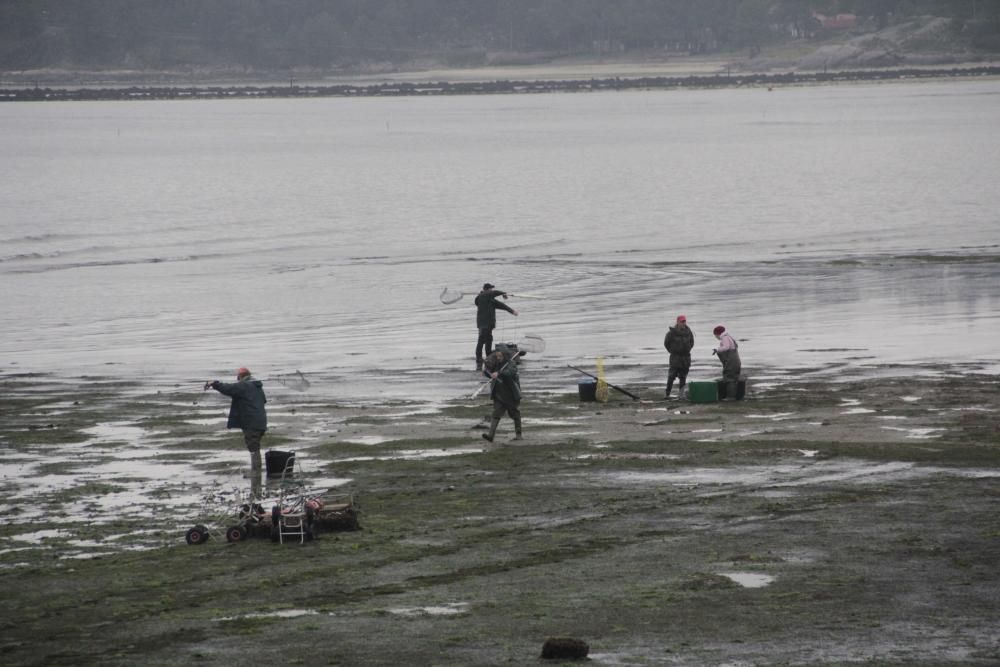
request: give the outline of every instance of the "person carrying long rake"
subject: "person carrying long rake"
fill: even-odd
[[[486,440],[493,443],[500,420],[505,413],[511,417],[514,423],[515,433],[513,440],[522,440],[522,424],[519,406],[521,399],[521,392],[516,360],[499,349],[489,355],[485,361],[483,372],[491,381],[491,397],[493,405],[489,432],[481,435]]]

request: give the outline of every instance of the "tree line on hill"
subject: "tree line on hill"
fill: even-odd
[[[650,50],[684,53],[734,52],[815,33],[815,14],[852,13],[880,26],[914,15],[932,15],[953,19],[954,31],[972,48],[1000,51],[1000,2],[994,0],[355,0],[5,0],[0,3],[0,71],[46,68],[95,69],[160,69],[228,67],[268,70],[302,67],[337,69],[375,62],[400,63],[430,58],[451,66],[484,65],[489,54],[502,53],[512,62],[529,54],[603,54]]]

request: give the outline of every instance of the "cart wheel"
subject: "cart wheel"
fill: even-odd
[[[226,540],[231,543],[242,541],[246,536],[246,530],[241,526],[235,525],[229,527],[226,531]]]
[[[199,525],[188,530],[185,536],[187,544],[192,545],[201,544],[208,540],[209,535],[207,531],[204,527]]]

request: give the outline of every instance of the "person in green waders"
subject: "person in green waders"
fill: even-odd
[[[493,403],[493,408],[489,432],[481,435],[489,442],[493,442],[501,418],[506,412],[514,421],[515,433],[513,440],[522,440],[522,422],[519,407],[521,396],[517,367],[515,360],[499,349],[489,355],[484,362],[483,374],[492,379],[491,396]]]
[[[237,372],[237,383],[222,383],[218,381],[210,381],[205,384],[205,389],[211,388],[232,399],[227,422],[227,429],[240,428],[243,432],[245,444],[250,454],[251,464],[251,474],[259,477],[262,467],[260,450],[262,438],[267,429],[266,400],[261,381],[255,379],[247,368],[241,367]]]
[[[737,389],[741,371],[741,363],[737,341],[729,334],[724,326],[720,324],[714,328],[713,333],[719,343],[718,347],[712,350],[712,354],[718,356],[723,368],[723,379],[726,383],[726,396],[731,399],[735,399],[737,395]]]

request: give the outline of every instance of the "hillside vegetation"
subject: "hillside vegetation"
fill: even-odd
[[[566,56],[634,59],[723,54],[767,66],[767,54],[792,47],[801,55],[826,47],[810,66],[827,66],[831,61],[862,65],[899,64],[909,52],[960,54],[972,60],[1000,50],[1000,3],[979,0],[617,0],[306,0],[6,0],[0,4],[0,71],[9,73],[34,70],[232,71],[246,74],[285,71],[347,72],[538,63]],[[816,18],[817,12],[829,16],[850,12],[858,18],[849,29],[826,30]],[[878,34],[877,57],[864,56],[873,50],[870,36]],[[929,29],[903,34],[914,21]],[[831,40],[848,47],[830,52]],[[886,37],[894,27],[901,31],[896,40]]]

